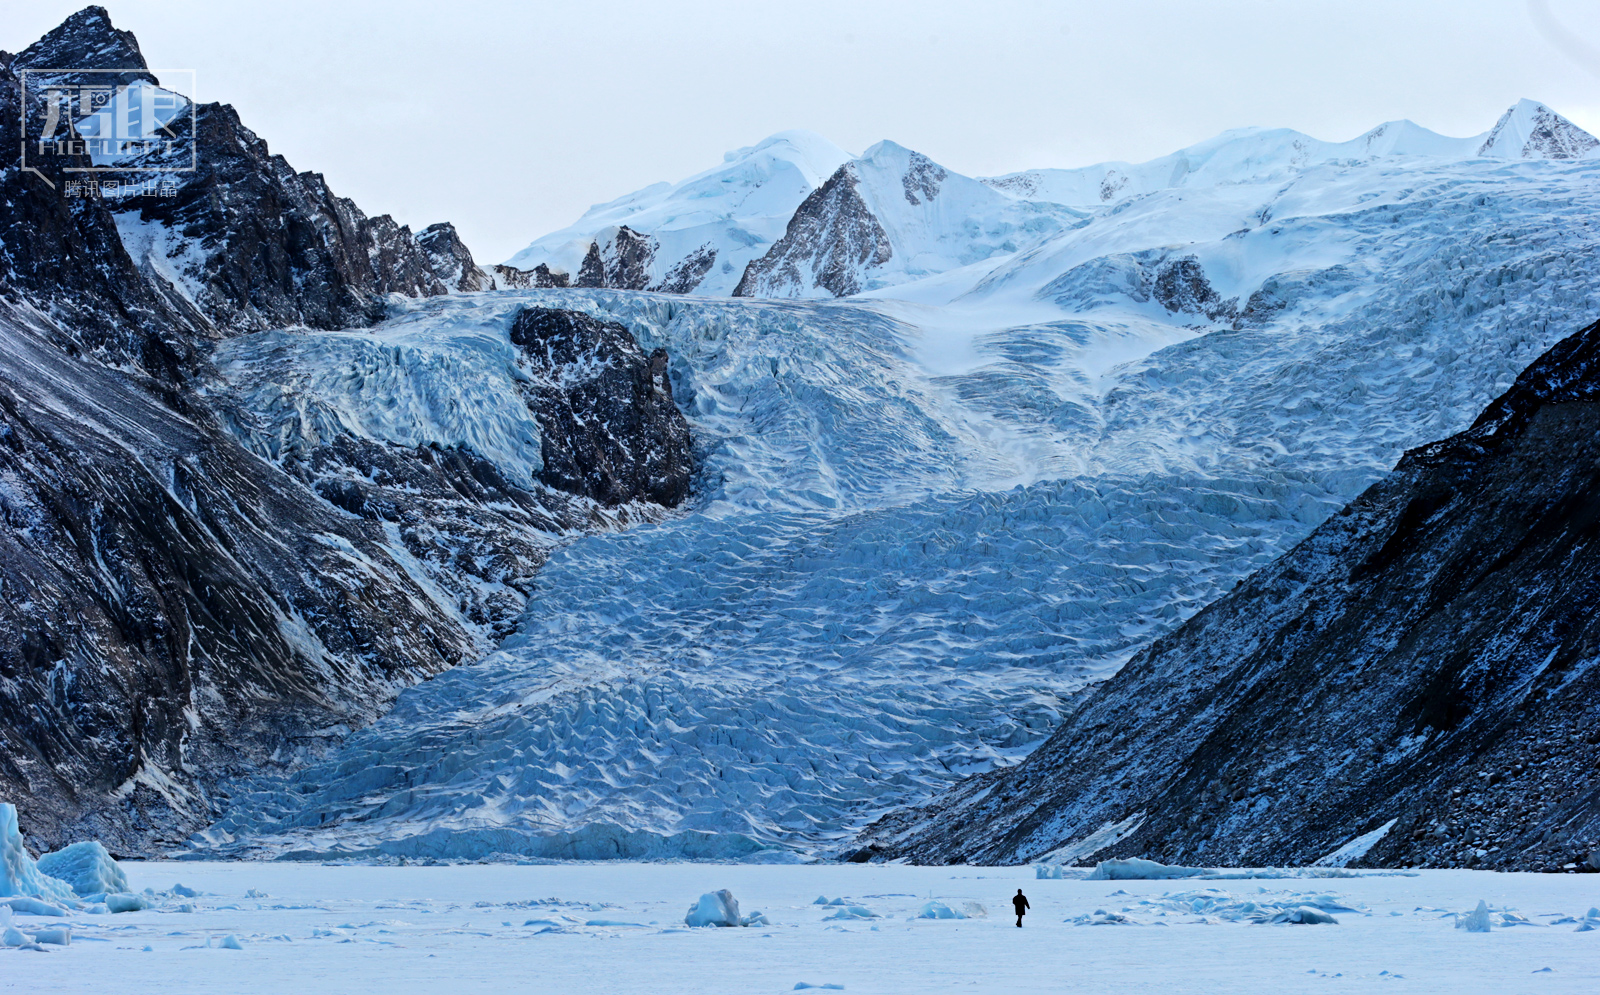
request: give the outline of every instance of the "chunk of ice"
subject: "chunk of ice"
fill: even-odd
[[[149,903],[143,896],[129,893],[108,894],[105,899],[105,903],[109,912],[114,913],[121,913],[139,911],[149,908]]]
[[[74,897],[73,889],[66,882],[60,881],[42,872],[30,855],[23,841],[18,824],[16,807],[12,804],[0,802],[0,897],[21,896],[68,901]]]
[[[931,900],[923,904],[916,918],[939,919],[963,919],[968,918],[966,913],[955,909],[943,902],[935,900]]]
[[[1476,908],[1473,912],[1458,916],[1456,920],[1456,928],[1474,932],[1489,932],[1491,928],[1490,914],[1485,901],[1480,900]]]
[[[37,863],[40,872],[65,882],[80,896],[129,891],[129,885],[125,874],[103,845],[93,841],[84,841],[42,856]]]
[[[72,932],[70,927],[60,926],[39,930],[34,936],[35,943],[66,946],[71,944]]]
[[[742,925],[738,902],[728,889],[722,889],[717,891],[703,894],[695,905],[691,906],[685,918],[685,924],[691,927],[718,926],[732,927]]]
[[[1208,875],[1208,870],[1204,868],[1164,865],[1158,862],[1142,858],[1107,859],[1098,863],[1094,871],[1088,876],[1088,880],[1150,880],[1177,879]]]

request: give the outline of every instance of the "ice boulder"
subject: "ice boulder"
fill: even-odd
[[[39,916],[64,917],[68,915],[67,910],[51,903],[37,899],[25,897],[13,897],[5,899],[0,899],[0,905],[14,912]]]
[[[1061,865],[1040,864],[1035,866],[1036,874],[1036,879],[1044,879],[1059,880],[1063,879],[1063,869]]]
[[[685,924],[691,927],[716,926],[734,927],[742,924],[738,902],[728,889],[723,889],[703,894],[695,905],[691,906],[685,918]]]
[[[34,937],[34,942],[41,944],[46,944],[66,946],[71,944],[72,933],[70,927],[63,926],[47,928],[37,931]]]
[[[122,913],[140,911],[149,908],[149,903],[146,898],[140,895],[128,893],[108,894],[105,899],[105,903],[110,913]]]
[[[1270,922],[1275,923],[1298,924],[1337,924],[1337,919],[1328,913],[1310,906],[1301,906],[1293,908],[1285,909],[1272,916]]]
[[[63,901],[74,899],[73,889],[68,884],[42,873],[24,845],[18,824],[16,808],[12,803],[0,803],[0,897],[25,896]]]
[[[38,858],[37,866],[41,873],[66,882],[78,896],[128,892],[128,878],[103,845],[98,842],[80,842]]]
[[[1489,932],[1491,928],[1490,914],[1485,901],[1480,900],[1475,910],[1457,917],[1456,928],[1474,932]]]
[[[1156,880],[1189,878],[1209,875],[1208,869],[1182,866],[1170,866],[1142,858],[1112,859],[1099,862],[1093,872],[1088,875],[1088,880]]]
[[[939,919],[964,919],[969,917],[965,912],[959,911],[944,903],[936,900],[931,900],[923,904],[916,918]]]

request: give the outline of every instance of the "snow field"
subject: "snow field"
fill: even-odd
[[[0,949],[0,991],[57,992],[163,990],[177,993],[328,992],[500,992],[676,995],[714,990],[778,994],[806,984],[871,995],[920,995],[929,991],[1191,993],[1248,990],[1356,992],[1586,992],[1600,985],[1600,931],[1575,925],[1599,893],[1593,876],[1439,871],[1326,880],[1230,880],[1208,890],[1173,881],[1034,880],[1030,868],[632,863],[375,867],[284,863],[129,862],[123,865],[134,888],[163,891],[158,907],[136,913],[71,916],[72,945],[40,951]],[[746,908],[763,910],[769,926],[689,929],[683,925],[685,909],[706,892],[726,888]],[[1225,915],[1227,905],[1311,904],[1321,898],[1337,924],[1261,924]],[[1488,934],[1454,928],[1457,914],[1471,912],[1480,900],[1495,911]],[[919,917],[930,901],[955,909],[976,902],[989,914],[961,919]],[[829,919],[840,907],[814,904],[820,893],[875,912],[874,918]],[[1022,930],[1006,912],[1018,886],[1033,904]],[[1502,909],[1529,921],[1507,927]],[[177,881],[198,895],[174,894]]]

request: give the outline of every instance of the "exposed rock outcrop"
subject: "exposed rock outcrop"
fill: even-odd
[[[433,272],[447,289],[458,292],[471,292],[495,289],[495,280],[477,264],[467,247],[462,243],[453,225],[447,222],[432,224],[417,236],[417,241],[427,256]]]
[[[894,814],[871,827],[853,849],[921,861],[1019,862],[1051,854],[1067,861],[1143,856],[1171,863],[1222,865],[1306,864],[1329,855],[1354,837],[1390,826],[1359,862],[1367,864],[1556,869],[1577,864],[1600,845],[1600,613],[1600,327],[1599,323],[1561,342],[1533,365],[1465,433],[1407,453],[1396,469],[1286,555],[1142,653],[1077,707],[1048,742],[1017,766],[979,776],[928,808]]]
[[[785,235],[764,256],[749,263],[732,296],[786,296],[797,288],[821,287],[835,296],[849,296],[862,290],[858,272],[865,266],[881,266],[892,257],[892,248],[887,234],[859,193],[856,166],[849,162],[838,169],[829,180],[805,199],[790,221]],[[915,188],[907,178],[906,195],[909,201]]]
[[[665,349],[646,355],[625,327],[577,312],[529,307],[519,313],[511,329],[511,342],[519,347],[533,376],[528,388],[542,431],[543,481],[562,490],[590,497],[608,506],[642,500],[673,507],[687,498],[691,476],[689,425],[673,402]]]

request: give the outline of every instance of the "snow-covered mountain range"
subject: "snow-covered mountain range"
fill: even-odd
[[[1042,245],[1107,206],[1117,206],[1163,191],[1287,183],[1309,167],[1393,157],[1524,159],[1573,159],[1600,154],[1597,140],[1542,104],[1522,99],[1482,135],[1452,139],[1406,121],[1388,122],[1346,142],[1330,143],[1287,129],[1242,128],[1145,164],[1106,163],[1075,169],[1032,170],[976,180],[957,174],[918,153],[885,140],[854,159],[813,133],[786,132],[727,155],[725,164],[677,184],[660,183],[588,211],[576,224],[536,240],[507,264],[534,273],[525,284],[651,290],[712,296],[795,297],[849,296],[898,286]]]
[[[1600,300],[1597,142],[1540,104],[1521,102],[1482,137],[1451,140],[1401,122],[1336,145],[1281,131],[1235,131],[1159,161],[969,179],[888,141],[853,159],[817,137],[789,132],[734,154],[719,168],[602,206],[499,266],[481,268],[447,223],[416,233],[334,196],[317,174],[294,171],[223,104],[195,109],[202,168],[168,202],[44,199],[8,164],[5,239],[32,249],[7,258],[1,380],[19,401],[5,463],[5,588],[20,637],[1,647],[0,707],[27,749],[0,751],[0,774],[36,837],[91,823],[138,847],[222,817],[188,842],[198,852],[250,855],[747,856],[778,860],[837,851],[869,820],[1032,752],[1098,681],[1289,549],[1391,468],[1407,448],[1457,432]],[[142,72],[137,46],[94,7],[3,65],[7,73],[68,51],[109,51]],[[108,422],[95,408],[127,396],[152,413]],[[128,721],[134,699],[149,701],[158,721]],[[185,523],[187,545],[164,540],[167,519]]]

